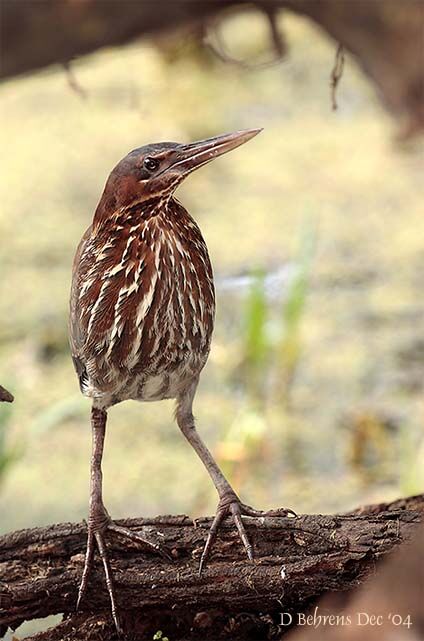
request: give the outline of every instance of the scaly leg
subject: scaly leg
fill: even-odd
[[[242,542],[246,550],[249,560],[253,561],[254,557],[252,546],[249,541],[242,519],[242,515],[257,517],[270,516],[286,516],[290,514],[296,516],[295,512],[289,509],[281,508],[276,510],[264,511],[256,510],[249,506],[242,503],[220,469],[210,452],[200,437],[196,429],[192,409],[193,402],[198,383],[197,380],[177,398],[176,420],[181,430],[204,464],[218,492],[219,500],[216,513],[203,550],[199,566],[199,575],[201,575],[220,526],[227,515],[232,517]]]
[[[93,566],[95,547],[98,549],[103,565],[108,593],[110,598],[112,615],[118,634],[122,636],[122,629],[119,619],[114,585],[105,538],[106,532],[111,532],[147,547],[169,558],[169,554],[159,545],[145,539],[137,533],[124,527],[118,526],[113,522],[104,506],[102,496],[102,471],[101,466],[105,437],[107,412],[93,407],[91,416],[92,432],[92,454],[91,461],[90,494],[87,547],[83,572],[79,590],[76,609],[78,610],[87,590],[89,576]]]

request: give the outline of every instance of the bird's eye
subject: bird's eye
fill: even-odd
[[[153,171],[157,169],[159,165],[159,160],[150,157],[146,157],[144,160],[144,167],[149,171]]]

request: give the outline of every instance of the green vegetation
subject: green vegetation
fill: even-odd
[[[401,152],[391,142],[391,123],[354,65],[348,63],[338,94],[339,111],[330,111],[329,80],[335,48],[302,20],[284,18],[290,54],[281,65],[254,72],[224,64],[188,42],[186,48],[166,39],[101,52],[74,65],[74,74],[88,96],[84,100],[70,89],[62,68],[5,83],[1,89],[3,168],[1,186],[0,382],[7,382],[16,399],[12,408],[0,406],[0,435],[5,474],[0,490],[1,531],[86,516],[90,448],[89,403],[79,395],[67,344],[67,304],[72,254],[91,217],[109,170],[130,149],[152,140],[190,140],[245,127],[264,126],[264,131],[252,142],[190,177],[177,195],[198,220],[208,244],[219,284],[227,276],[251,275],[251,284],[234,291],[219,285],[217,325],[210,360],[203,374],[195,408],[200,432],[216,453],[245,501],[262,508],[284,505],[299,511],[348,509],[361,501],[384,500],[419,487],[424,452],[422,430],[424,367],[422,344],[422,293],[424,220],[421,202],[422,158]],[[214,510],[216,497],[208,476],[172,421],[172,402],[142,405],[130,402],[111,409],[104,464],[106,505],[114,517],[187,512],[194,516]],[[292,266],[291,277],[269,296],[263,288],[268,276],[284,266]],[[239,51],[257,28],[254,17],[232,26]],[[26,444],[19,458],[14,458],[12,443]]]
[[[163,636],[163,634],[161,630],[159,630],[154,634],[153,639],[153,641],[169,641],[168,637],[167,636]]]
[[[246,307],[244,311],[245,324],[240,351],[241,355],[241,365],[235,369],[235,376],[242,372],[244,385],[247,393],[259,399],[263,396],[266,379],[264,374],[268,369],[271,345],[267,330],[268,306],[265,288],[265,274],[263,270],[257,270],[252,273],[252,283],[247,296]]]
[[[0,415],[0,489],[6,474],[17,461],[18,461],[21,454],[20,449],[15,445],[10,445],[8,441],[8,426],[9,426],[12,413],[12,408],[10,405],[5,407],[5,408]]]
[[[303,230],[299,252],[295,261],[296,271],[290,283],[287,294],[282,306],[282,325],[277,348],[279,368],[275,377],[276,383],[280,389],[276,394],[288,405],[290,391],[292,386],[297,367],[300,361],[302,349],[301,342],[301,323],[306,311],[305,305],[310,282],[312,263],[314,255],[315,241],[314,231],[310,226],[306,226]]]

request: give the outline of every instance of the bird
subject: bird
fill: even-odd
[[[242,503],[197,431],[192,409],[200,374],[208,358],[215,316],[215,295],[213,273],[207,247],[197,223],[175,196],[175,191],[182,181],[195,170],[252,139],[262,129],[248,129],[212,137],[187,144],[168,142],[148,144],[130,152],[114,167],[107,180],[91,224],[82,237],[74,257],[70,301],[69,328],[71,354],[82,394],[92,400],[91,416],[92,442],[89,511],[87,526],[87,547],[77,603],[77,611],[86,593],[96,549],[101,557],[114,623],[120,635],[122,630],[106,539],[116,534],[166,556],[166,551],[159,544],[115,523],[104,506],[102,494],[102,463],[108,408],[129,399],[141,401],[176,400],[175,418],[179,428],[202,461],[217,490],[219,503],[200,558],[199,574],[202,572],[220,527],[226,517],[232,517],[249,559],[253,561],[253,551],[241,515],[257,517],[268,515],[286,516],[294,512],[283,508],[264,512]]]

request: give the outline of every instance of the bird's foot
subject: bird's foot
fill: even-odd
[[[297,516],[293,510],[284,508],[266,511],[257,510],[247,505],[242,503],[235,493],[226,493],[220,499],[215,516],[210,529],[201,557],[199,567],[199,576],[200,576],[206,563],[220,527],[223,521],[227,516],[231,516],[237,528],[240,537],[250,561],[254,560],[253,548],[249,540],[242,518],[243,515],[254,517],[284,517],[290,515]]]
[[[112,617],[119,637],[123,636],[123,630],[119,616],[114,582],[109,559],[109,554],[106,542],[106,537],[109,532],[146,547],[156,552],[169,560],[173,560],[169,551],[163,546],[146,539],[136,532],[125,527],[120,526],[113,522],[103,505],[98,508],[91,509],[88,524],[87,547],[83,572],[78,594],[76,609],[78,611],[82,601],[86,593],[90,574],[93,568],[95,548],[96,547],[102,560],[107,588],[110,600]]]

